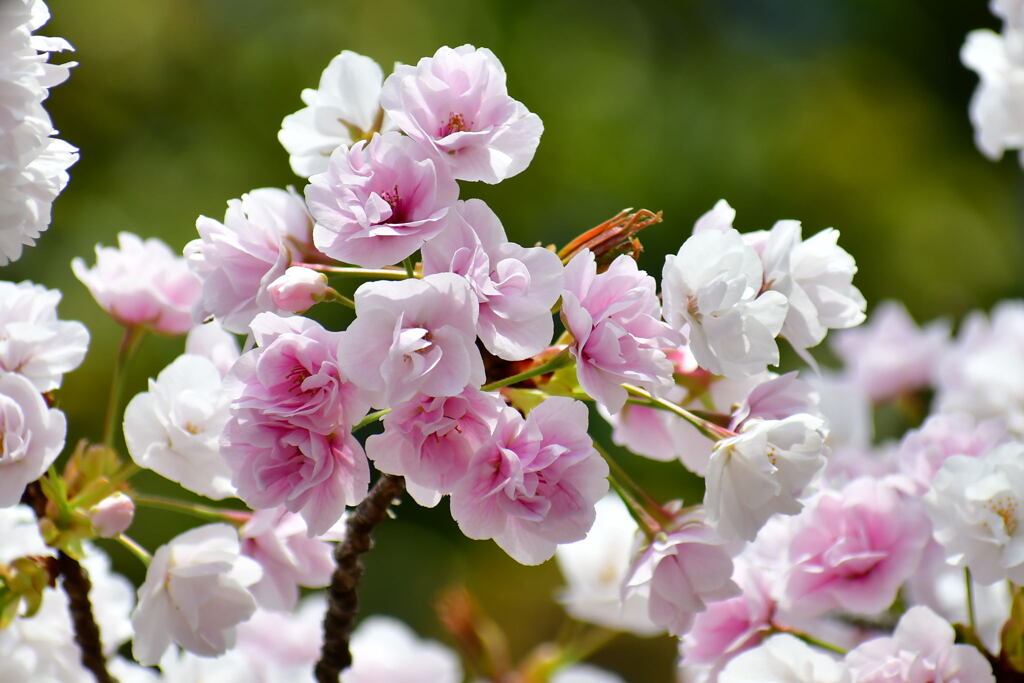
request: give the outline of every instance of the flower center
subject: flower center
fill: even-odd
[[[467,124],[463,115],[459,113],[450,113],[448,121],[440,124],[438,133],[439,137],[445,137],[457,132],[463,132],[471,129],[473,123],[472,121]]]
[[[405,222],[402,213],[401,207],[402,197],[399,192],[399,188],[396,184],[392,190],[383,192],[380,197],[391,207],[391,216],[388,220],[389,223],[401,222]]]
[[[287,379],[289,386],[289,392],[296,396],[304,393],[302,386],[305,380],[312,375],[307,369],[300,365],[297,365],[288,372]]]
[[[985,502],[982,506],[1000,517],[1003,521],[1005,530],[1008,536],[1013,536],[1017,528],[1016,510],[1017,506],[1017,502],[1015,498],[1008,493],[1003,493]]]

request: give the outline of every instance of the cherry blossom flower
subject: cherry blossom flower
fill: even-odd
[[[155,380],[149,379],[149,391],[138,394],[126,406],[124,416],[124,437],[130,456],[141,467],[150,469],[196,493],[215,499],[235,496],[235,490],[231,483],[231,471],[220,452],[220,436],[230,416],[229,407],[232,395],[224,388],[219,370],[207,358],[186,354],[179,357],[160,372]]]
[[[865,299],[851,281],[857,269],[853,257],[837,244],[839,233],[830,227],[803,241],[800,222],[791,220],[780,220],[770,230],[744,234],[743,239],[758,251],[763,264],[765,288],[785,294],[789,304],[781,334],[801,353],[821,342],[829,329],[844,329],[859,325],[864,319]]]
[[[677,521],[678,525],[665,535],[658,534],[635,556],[623,584],[623,596],[639,595],[646,596],[650,620],[675,636],[681,636],[689,630],[697,613],[706,609],[708,603],[731,598],[739,593],[740,589],[730,578],[733,571],[732,559],[724,540],[705,522],[705,511],[699,507]]]
[[[907,432],[902,438],[897,456],[900,471],[915,483],[917,492],[922,493],[928,489],[934,477],[946,459],[954,455],[982,456],[1007,438],[1004,422],[996,418],[978,421],[968,415],[960,413],[931,415],[919,428]]]
[[[551,397],[532,410],[525,420],[513,408],[505,408],[500,415],[491,440],[479,449],[471,461],[467,475],[457,484],[451,495],[451,513],[465,535],[477,539],[491,538],[514,559],[523,564],[538,564],[553,556],[557,544],[579,540],[585,536],[595,517],[594,505],[608,490],[608,466],[594,449],[587,431],[588,416],[585,404],[565,397]]]
[[[862,390],[875,402],[890,400],[902,394],[924,388],[931,384],[949,343],[949,323],[939,319],[919,329],[902,304],[887,300],[876,307],[869,318],[867,324],[856,329],[841,331],[830,338],[830,345],[846,366],[847,371]]]
[[[367,403],[359,390],[341,370],[341,333],[328,331],[311,319],[300,317],[285,318],[271,313],[261,313],[254,318],[250,326],[258,347],[242,356],[234,365],[226,381],[233,395],[232,412],[254,411],[264,419],[270,419],[323,434],[329,434],[340,428],[345,429],[357,423],[367,412]]]
[[[363,620],[354,631],[351,638],[352,666],[343,673],[343,683],[446,683],[460,683],[463,679],[460,663],[456,654],[438,642],[420,639],[408,626],[393,618],[380,616],[372,616]]]
[[[349,146],[381,128],[383,113],[380,108],[380,93],[383,77],[381,67],[371,58],[346,50],[333,58],[323,72],[317,89],[303,89],[301,96],[306,107],[284,118],[277,138],[288,152],[292,170],[298,175],[305,178],[326,171],[330,155],[340,146]]]
[[[825,464],[825,426],[820,418],[805,414],[797,414],[781,420],[750,420],[737,436],[716,442],[707,473],[705,499],[709,520],[724,537],[752,540],[766,520],[773,514],[797,514],[803,506],[798,498],[812,478]]]
[[[437,397],[458,395],[468,386],[478,387],[484,383],[484,370],[480,353],[475,346],[477,309],[471,287],[464,278],[446,272],[417,279],[394,282],[380,281],[363,284],[355,292],[356,318],[341,336],[339,360],[346,375],[363,390],[374,407],[395,406],[420,394]]]
[[[931,525],[918,501],[904,497],[891,487],[872,479],[862,478],[839,490],[822,492],[793,520],[788,551],[789,567],[782,592],[783,606],[802,615],[812,616],[837,608],[856,613],[872,614],[882,611],[893,602],[900,587],[918,568],[923,549],[930,539]]]
[[[641,636],[647,636],[661,632],[662,628],[652,622],[647,613],[647,600],[644,595],[636,594],[623,599],[622,585],[630,567],[634,546],[634,537],[638,532],[637,526],[619,496],[610,493],[597,501],[595,521],[586,538],[556,547],[555,556],[562,573],[568,584],[560,593],[558,598],[568,613],[576,619],[598,624],[612,629],[629,631]]]
[[[292,611],[298,602],[299,595],[298,586],[321,588],[329,584],[334,565],[331,543],[308,536],[306,523],[301,517],[282,508],[255,511],[251,518],[239,531],[241,539],[241,553],[256,560],[263,569],[263,577],[249,588],[261,607],[274,610]]]
[[[465,475],[473,454],[489,440],[505,402],[498,396],[469,387],[458,395],[437,397],[422,395],[395,406],[382,420],[384,431],[369,437],[366,442],[367,455],[381,472],[405,476],[408,493],[421,505],[432,507]]]
[[[576,371],[582,388],[612,413],[622,409],[628,394],[621,384],[628,383],[642,386],[655,393],[662,393],[673,386],[672,374],[673,366],[661,349],[677,347],[681,341],[677,333],[661,321],[654,279],[637,268],[636,261],[628,255],[618,256],[604,273],[598,274],[594,255],[587,249],[573,258],[565,270],[565,290],[563,294],[562,317],[574,338],[570,350],[577,362]]]
[[[667,322],[678,330],[687,324],[690,347],[699,365],[715,374],[730,376],[753,375],[778,362],[779,358],[775,337],[781,330],[789,308],[784,294],[770,290],[762,292],[763,270],[757,252],[732,228],[723,230],[709,229],[696,232],[682,244],[677,254],[666,256],[662,285],[663,313]]]
[[[234,646],[236,626],[250,617],[256,609],[256,603],[248,588],[259,580],[262,573],[258,563],[241,555],[237,532],[227,524],[211,524],[192,529],[176,537],[156,551],[147,572],[145,581],[138,591],[138,603],[132,616],[134,632],[133,655],[143,665],[155,665],[173,641],[190,651],[203,656],[222,654]]]
[[[994,160],[999,159],[1007,149],[1020,149],[1021,164],[1024,165],[1024,91],[1020,84],[1024,76],[1024,23],[1012,24],[1008,23],[1001,34],[985,29],[976,30],[969,33],[960,53],[963,64],[978,74],[980,82],[970,102],[969,112],[975,131],[975,143],[985,156]]]
[[[120,324],[126,327],[144,326],[162,334],[183,335],[193,327],[191,309],[200,296],[201,284],[184,260],[174,254],[166,244],[155,238],[143,240],[132,233],[122,232],[118,235],[118,248],[96,246],[96,265],[88,269],[81,257],[72,260],[72,269],[77,278],[88,287],[96,302]]]
[[[27,485],[42,476],[63,449],[67,428],[65,416],[61,411],[48,407],[35,387],[20,374],[0,374],[0,507],[12,506],[18,503]]]
[[[433,57],[422,58],[415,67],[399,64],[384,83],[381,95],[382,106],[397,126],[414,140],[433,150],[437,158],[446,162],[455,178],[492,184],[522,172],[531,162],[543,131],[541,119],[507,94],[505,68],[489,49],[463,45],[456,48],[440,47]]]
[[[78,367],[84,358],[89,342],[89,332],[80,322],[58,320],[56,308],[62,293],[28,282],[16,283],[0,281],[0,371],[25,376],[41,393],[59,388],[64,374]]]
[[[1004,301],[996,306],[988,318],[977,312],[968,315],[962,323],[955,343],[939,363],[936,378],[936,412],[961,412],[973,415],[976,419],[1003,418],[1010,432],[1019,437],[1024,435],[1024,301]]]
[[[973,683],[996,682],[990,664],[978,650],[970,645],[954,644],[955,633],[953,627],[927,607],[917,606],[910,608],[901,618],[892,636],[873,639],[862,644],[848,653],[845,659],[853,683],[930,683],[934,681],[969,681]]]
[[[302,199],[293,191],[274,188],[260,188],[229,201],[223,223],[205,216],[197,218],[196,226],[200,236],[185,246],[184,253],[190,267],[202,281],[202,295],[192,313],[199,321],[215,315],[226,330],[247,335],[249,322],[262,311],[281,312],[274,304],[268,291],[268,286],[284,273],[292,261],[311,250],[312,221]]]
[[[742,592],[738,595],[708,604],[707,609],[695,615],[692,626],[681,640],[680,654],[683,662],[689,665],[707,666],[714,672],[720,671],[728,661],[738,654],[757,645],[770,633],[772,626],[771,621],[776,609],[776,603],[771,594],[768,577],[741,556],[734,560],[734,570],[732,578]]]
[[[617,675],[589,664],[574,664],[553,674],[550,679],[550,683],[625,683],[624,679]]]
[[[424,274],[452,272],[466,277],[480,306],[477,325],[478,336],[490,352],[506,360],[521,360],[535,355],[549,345],[553,332],[551,309],[561,293],[563,268],[557,254],[542,247],[526,248],[507,240],[504,229],[494,212],[480,199],[459,201],[450,213],[450,226],[425,244],[422,249]]]
[[[335,151],[325,172],[311,177],[306,189],[306,198],[316,222],[313,234],[315,247],[331,258],[371,269],[397,263],[416,252],[426,241],[439,233],[448,223],[448,213],[458,198],[459,186],[447,171],[423,148],[411,139],[396,132],[388,132]]]
[[[303,267],[291,267],[269,285],[268,290],[272,302],[279,310],[294,313],[300,313],[305,311],[321,300],[328,288],[328,282],[325,275],[312,269]]]
[[[185,350],[186,354],[206,357],[215,365],[222,376],[226,375],[234,363],[240,356],[239,344],[235,336],[225,330],[218,320],[213,320],[196,326],[186,335]]]
[[[301,515],[307,522],[309,536],[324,534],[341,518],[346,506],[356,504],[364,498],[368,489],[370,476],[365,453],[357,440],[345,429],[324,435],[268,417],[255,410],[240,410],[235,413],[226,425],[221,442],[222,453],[233,473],[232,482],[237,488],[239,496],[253,509],[264,509],[282,506]]]
[[[1006,579],[1019,583],[1024,582],[1024,524],[1020,524],[1022,496],[1024,489],[1024,445],[1013,442],[999,446],[982,457],[958,455],[946,459],[924,498],[929,515],[934,525],[934,538],[944,547],[950,564],[968,567],[979,582],[989,584]]]
[[[43,0],[13,0],[0,7],[0,42],[4,47],[0,61],[0,122],[4,132],[4,144],[0,153],[0,213],[4,218],[0,225],[0,267],[19,259],[25,246],[32,246],[50,224],[52,203],[69,181],[67,169],[78,160],[78,149],[54,136],[57,132],[43,104],[51,88],[66,80],[74,63],[48,64],[49,53],[71,50],[71,45],[65,39],[31,35],[49,20],[50,14]]]
[[[812,648],[792,635],[780,634],[771,637],[759,646],[741,654],[729,662],[718,678],[718,683],[749,683],[753,681],[770,681],[776,683],[850,683],[850,677],[843,663],[823,652]]]

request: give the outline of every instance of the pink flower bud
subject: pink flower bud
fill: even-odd
[[[127,530],[133,520],[135,509],[134,503],[131,498],[122,493],[117,492],[102,501],[90,509],[90,518],[93,526],[101,537],[108,538],[115,537]]]
[[[268,288],[271,299],[276,307],[282,310],[294,313],[300,313],[306,310],[322,299],[328,288],[328,284],[326,276],[309,268],[301,267],[289,267],[284,274],[273,281]]]

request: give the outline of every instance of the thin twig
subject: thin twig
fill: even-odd
[[[336,566],[328,592],[328,609],[324,619],[324,639],[320,659],[315,666],[315,675],[318,683],[338,683],[341,672],[351,666],[352,660],[349,644],[358,606],[357,588],[363,572],[363,567],[360,556],[372,547],[371,532],[385,518],[393,501],[402,495],[405,489],[404,477],[383,474],[366,497],[347,520],[345,539],[335,547],[334,555]]]

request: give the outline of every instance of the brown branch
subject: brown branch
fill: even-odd
[[[86,571],[79,562],[63,551],[59,551],[57,560],[58,570],[62,580],[62,586],[69,599],[69,610],[71,614],[76,642],[81,650],[81,662],[95,677],[98,683],[118,683],[107,670],[99,629],[95,621],[89,596],[91,584]]]
[[[335,547],[334,555],[336,566],[328,592],[328,609],[324,619],[324,640],[320,659],[315,666],[315,675],[318,683],[338,683],[341,672],[353,664],[349,644],[358,607],[357,587],[364,571],[360,556],[372,547],[371,532],[385,518],[393,501],[401,496],[405,489],[405,483],[402,477],[382,474],[367,496],[347,519],[345,539]]]

